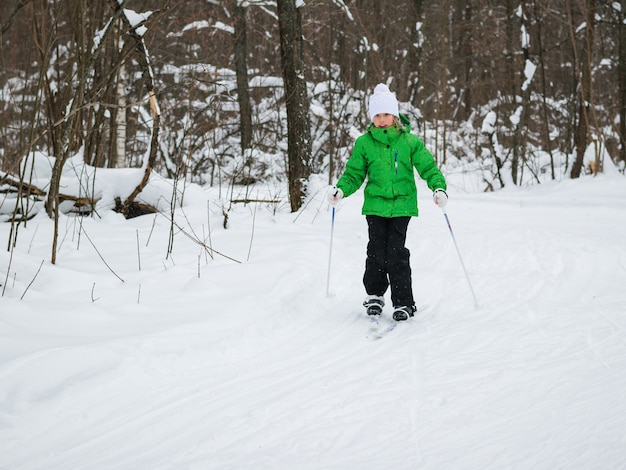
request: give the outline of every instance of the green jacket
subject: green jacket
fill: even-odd
[[[373,215],[385,217],[418,216],[417,192],[413,167],[432,190],[446,188],[446,181],[436,164],[433,156],[418,137],[410,132],[410,122],[404,115],[400,115],[400,119],[405,128],[393,126],[385,129],[377,128],[372,124],[368,126],[367,131],[357,139],[343,174],[336,185],[348,197],[359,189],[367,178],[364,194],[363,215]]]

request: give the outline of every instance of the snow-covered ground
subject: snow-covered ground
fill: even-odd
[[[216,192],[189,189],[175,219],[188,235],[176,230],[172,255],[166,258],[170,225],[167,216],[146,216],[128,221],[111,212],[101,219],[61,217],[61,244],[56,265],[49,264],[53,225],[42,213],[20,229],[13,256],[6,249],[11,224],[0,224],[0,290],[0,469],[531,469],[626,469],[626,178],[602,176],[485,194],[466,194],[451,187],[448,215],[480,305],[476,308],[442,212],[432,204],[430,191],[420,185],[420,217],[410,222],[408,239],[416,300],[429,308],[381,340],[368,340],[361,281],[367,237],[360,192],[344,201],[336,211],[329,296],[326,292],[331,216],[321,190],[299,215],[259,205],[236,205],[230,214],[230,229],[224,230]],[[192,238],[194,234],[222,254],[210,258]]]

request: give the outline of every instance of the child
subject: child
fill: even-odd
[[[386,85],[378,84],[369,100],[369,115],[372,122],[368,126],[366,132],[357,139],[343,174],[328,194],[329,202],[333,205],[357,191],[366,179],[362,214],[366,216],[369,237],[365,270],[363,281],[367,296],[364,304],[368,315],[381,315],[384,304],[384,294],[389,286],[394,310],[393,317],[395,321],[403,321],[413,316],[416,310],[412,289],[411,270],[409,260],[410,252],[404,245],[410,216],[418,216],[417,197],[414,168],[433,192],[434,203],[443,208],[447,202],[446,182],[432,155],[417,136],[411,133],[409,120],[399,113],[397,100]]]

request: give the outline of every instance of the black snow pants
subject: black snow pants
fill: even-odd
[[[367,294],[383,296],[389,286],[391,289],[391,299],[394,307],[407,306],[414,306],[410,261],[410,251],[404,246],[410,217],[402,217],[390,218],[368,215],[366,218],[368,225],[369,240],[367,248],[367,255],[365,271],[363,281]]]

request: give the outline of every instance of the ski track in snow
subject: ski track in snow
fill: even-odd
[[[312,202],[300,216],[258,210],[251,251],[251,208],[237,208],[231,215],[232,229],[213,228],[211,243],[217,250],[242,262],[208,257],[186,237],[177,235],[172,256],[165,259],[169,228],[166,219],[139,218],[126,222],[111,214],[101,221],[84,219],[83,228],[124,283],[112,274],[69,218],[56,267],[46,262],[23,300],[19,300],[43,259],[48,260],[52,223],[40,217],[21,228],[6,295],[0,299],[0,469],[416,469],[557,469],[626,469],[626,290],[626,185],[623,177],[587,179],[477,195],[451,194],[448,214],[481,308],[476,310],[441,210],[431,205],[429,191],[421,187],[420,217],[411,221],[408,238],[417,304],[429,304],[426,310],[379,341],[368,340],[361,282],[367,236],[360,193],[343,201],[336,212],[330,296],[325,295],[331,215],[322,202]],[[198,234],[206,220],[206,202],[185,209]],[[9,253],[0,253],[4,284]],[[141,271],[137,259],[137,233],[140,237]],[[9,224],[1,225],[0,234],[7,240]]]

